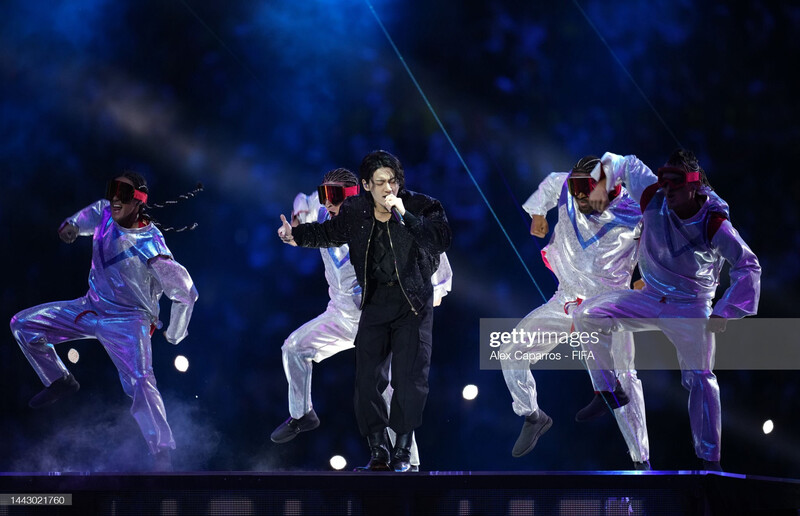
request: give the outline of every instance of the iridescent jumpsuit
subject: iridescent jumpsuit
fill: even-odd
[[[545,215],[552,208],[558,208],[558,218],[550,242],[542,251],[543,260],[556,276],[559,282],[558,288],[550,300],[527,315],[518,325],[516,329],[528,332],[573,332],[572,312],[585,300],[609,291],[629,291],[632,271],[635,266],[641,214],[638,206],[624,190],[610,202],[608,209],[602,214],[594,213],[587,215],[580,212],[566,185],[567,173],[550,173],[522,207],[531,215]],[[615,336],[613,350],[615,362],[621,371],[620,381],[631,399],[629,404],[613,412],[634,462],[643,462],[649,460],[649,447],[641,382],[637,377],[633,361],[634,354],[632,337],[628,332]],[[508,346],[504,351],[510,353],[511,359],[501,361],[505,381],[513,399],[512,408],[517,415],[524,416],[532,415],[538,410],[536,384],[529,366],[535,359],[528,360],[518,353],[526,353],[530,356],[551,351],[558,344],[557,340],[541,340],[536,342]]]
[[[160,231],[152,224],[132,229],[123,228],[111,219],[109,201],[101,199],[64,221],[77,227],[81,236],[93,235],[92,265],[89,277],[89,291],[85,296],[74,300],[48,303],[21,311],[11,319],[11,330],[26,357],[46,387],[70,373],[56,352],[54,345],[77,339],[95,338],[103,345],[118,370],[124,392],[134,400],[130,412],[137,422],[152,454],[164,448],[176,448],[152,367],[151,334],[159,325],[159,299],[163,293],[172,300],[170,323],[164,335],[169,342],[176,344],[186,337],[192,310],[198,294],[186,269],[173,259]]]
[[[676,348],[682,375],[682,384],[689,392],[688,408],[696,456],[707,461],[720,461],[721,415],[719,388],[713,371],[715,351],[714,334],[705,328],[711,313],[727,319],[735,319],[756,313],[760,291],[760,266],[756,257],[727,219],[710,235],[709,222],[716,213],[721,221],[728,218],[728,205],[706,186],[698,191],[707,198],[698,213],[687,219],[680,219],[667,205],[664,192],[655,185],[657,178],[635,155],[623,156],[607,153],[602,158],[609,189],[624,182],[634,198],[645,204],[639,259],[639,268],[646,285],[643,290],[611,292],[584,303],[573,316],[579,330],[601,332],[599,343],[592,346],[594,360],[588,360],[596,384],[615,385],[614,367],[609,352],[612,332],[661,330]],[[730,286],[712,310],[712,304],[724,260],[730,263]]]

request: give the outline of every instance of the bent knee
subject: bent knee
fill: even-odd
[[[296,356],[305,358],[310,360],[316,356],[318,351],[317,347],[303,340],[295,338],[291,335],[284,342],[281,348],[282,352],[285,356]]]
[[[684,386],[689,387],[710,383],[716,380],[715,374],[711,370],[705,369],[707,370],[686,370],[682,371],[682,382]]]
[[[24,328],[25,323],[21,316],[22,312],[16,314],[11,318],[10,323],[10,327],[11,333],[15,335]]]

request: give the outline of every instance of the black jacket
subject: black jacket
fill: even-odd
[[[415,313],[421,310],[433,294],[431,279],[439,264],[439,255],[447,250],[451,243],[452,234],[444,210],[439,201],[423,194],[402,190],[399,195],[406,210],[405,225],[400,225],[393,216],[388,224],[390,241],[396,262],[397,274],[402,290]],[[301,224],[291,230],[298,247],[335,247],[348,243],[350,258],[355,270],[358,282],[365,294],[362,300],[362,307],[373,285],[368,285],[367,276],[368,253],[374,224],[374,202],[371,195],[364,194],[346,198],[337,216],[322,223]]]

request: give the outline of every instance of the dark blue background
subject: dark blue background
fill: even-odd
[[[760,258],[763,269],[760,317],[798,317],[800,226],[798,222],[798,79],[800,8],[788,2],[601,1],[559,2],[374,1],[375,8],[474,176],[473,183],[364,1],[67,0],[47,2],[8,1],[0,9],[0,163],[3,189],[0,218],[4,273],[0,317],[5,320],[26,306],[84,295],[90,257],[89,238],[67,247],[55,236],[62,219],[102,196],[105,182],[129,165],[148,177],[153,200],[171,199],[202,181],[207,190],[197,199],[156,214],[167,225],[201,224],[193,233],[167,234],[168,245],[193,276],[200,293],[188,339],[175,349],[160,337],[154,339],[155,370],[177,440],[176,467],[191,470],[329,469],[328,458],[339,452],[353,465],[367,459],[352,413],[353,353],[341,354],[315,367],[313,393],[322,427],[283,446],[271,444],[268,433],[288,415],[279,348],[288,333],[325,309],[327,290],[318,251],[284,247],[274,233],[297,191],[312,192],[326,170],[340,166],[356,169],[364,153],[385,148],[404,161],[408,187],[441,199],[453,228],[454,289],[436,313],[431,389],[425,423],[418,431],[424,469],[517,470],[619,469],[629,467],[625,446],[611,418],[582,427],[573,422],[574,412],[590,399],[590,383],[582,371],[537,373],[541,404],[556,421],[532,455],[512,460],[510,450],[521,425],[499,372],[478,370],[478,319],[522,316],[544,301],[475,187],[477,182],[546,297],[556,286],[537,253],[544,241],[528,236],[529,220],[519,206],[549,171],[565,171],[584,154],[633,153],[656,167],[680,144],[695,150],[718,193],[730,203],[733,223]],[[0,349],[2,400],[0,471],[136,470],[147,467],[146,450],[110,362],[96,340],[73,343],[82,359],[70,368],[83,386],[78,395],[42,412],[31,412],[25,404],[41,385],[8,332]],[[732,471],[798,477],[800,470],[799,371],[719,371],[723,408],[723,464]],[[696,469],[679,372],[642,371],[648,411],[653,466],[663,469]],[[464,402],[460,389],[469,382],[480,386],[479,398]],[[182,375],[171,364],[178,352],[190,358],[190,370]],[[773,419],[776,431],[764,436],[761,423]]]

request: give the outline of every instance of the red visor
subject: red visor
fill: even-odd
[[[658,184],[662,188],[668,185],[672,188],[679,188],[688,183],[696,182],[700,182],[700,175],[699,171],[688,172],[682,168],[668,165],[661,167],[657,170]],[[667,179],[663,178],[663,174],[669,172],[679,174],[680,177],[675,179]]]
[[[124,204],[130,203],[134,199],[141,201],[142,203],[146,203],[148,197],[147,193],[137,190],[130,184],[116,180],[108,181],[106,196],[106,199],[110,201],[116,197]]]
[[[343,202],[345,198],[358,194],[360,190],[358,185],[347,187],[339,185],[324,184],[319,186],[318,187],[319,202],[323,205],[329,202],[335,205]]]
[[[597,181],[589,176],[579,176],[573,177],[571,174],[567,179],[568,190],[571,195],[576,198],[585,196],[588,197],[591,192],[597,185]]]

